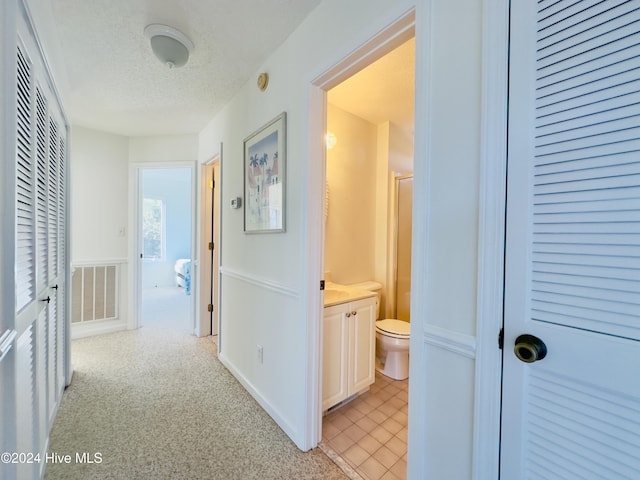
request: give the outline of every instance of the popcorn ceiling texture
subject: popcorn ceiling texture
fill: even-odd
[[[226,0],[58,0],[51,2],[54,28],[65,72],[57,81],[68,83],[60,86],[65,98],[65,106],[73,124],[117,134],[129,136],[197,133],[255,73],[266,59],[321,1],[315,0],[230,1]],[[157,60],[143,31],[150,23],[167,24],[181,31],[191,39],[195,46],[187,66],[171,70]]]
[[[319,448],[302,453],[216,358],[215,347],[210,338],[199,338],[170,329],[142,328],[72,341],[74,374],[72,383],[65,392],[51,433],[49,452],[73,457],[71,464],[48,464],[45,480],[145,479],[320,479],[335,480],[348,478]],[[75,462],[75,453],[101,454],[102,462],[93,464]]]

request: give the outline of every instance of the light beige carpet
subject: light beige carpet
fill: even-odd
[[[143,328],[139,330],[122,332],[77,340],[72,343],[73,382],[65,392],[51,434],[49,452],[73,456],[70,464],[48,464],[45,478],[49,480],[64,479],[146,479],[343,479],[348,477],[319,449],[302,453],[217,359],[213,342],[209,338],[200,339],[174,330]],[[102,461],[94,464],[76,462],[76,452],[92,459]]]

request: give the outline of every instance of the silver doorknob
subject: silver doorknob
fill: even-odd
[[[518,359],[526,363],[532,363],[536,361],[544,359],[547,353],[547,349],[545,343],[537,337],[528,334],[524,334],[517,337],[514,348],[514,353]]]

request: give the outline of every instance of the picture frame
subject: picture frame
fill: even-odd
[[[286,205],[285,201],[286,185],[286,113],[285,111],[244,139],[244,233],[274,233],[285,232]]]

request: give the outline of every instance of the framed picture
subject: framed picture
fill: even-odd
[[[285,231],[285,178],[286,156],[286,112],[284,112],[244,140],[244,233],[272,233]]]

